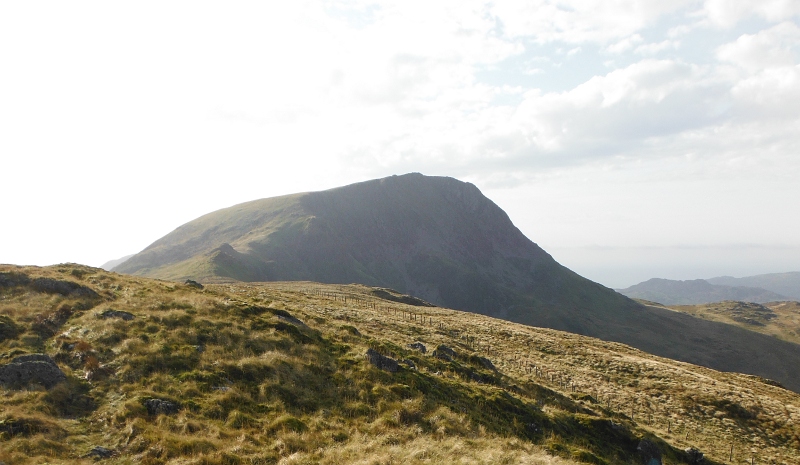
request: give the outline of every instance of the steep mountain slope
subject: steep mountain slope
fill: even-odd
[[[774,273],[738,278],[727,276],[707,279],[708,282],[718,285],[759,287],[789,297],[794,300],[800,300],[800,272],[789,272],[785,273]]]
[[[784,300],[791,300],[787,297],[762,288],[721,285],[715,285],[701,279],[683,281],[654,278],[647,281],[617,291],[631,298],[647,300],[669,305],[688,305],[718,302],[728,300],[760,303]]]
[[[724,370],[744,372],[776,379],[800,391],[800,376],[775,355],[800,360],[800,347],[720,323],[705,321],[664,309],[645,307],[566,268],[521,233],[504,212],[473,185],[448,178],[412,174],[369,181],[326,191],[259,200],[210,213],[176,229],[115,269],[119,272],[180,281],[192,279],[204,282],[302,280],[330,283],[355,283],[392,288],[442,306],[484,314],[526,324],[563,330],[629,344],[658,355]]]
[[[800,396],[757,377],[721,372],[657,357],[620,344],[430,306],[387,289],[302,282],[194,286],[117,274],[78,265],[60,265],[47,268],[0,266],[0,462],[12,464],[65,463],[151,464],[408,463],[642,464],[651,463],[693,464],[702,453],[707,464],[738,463],[797,464],[800,460]],[[46,383],[31,374],[44,369],[62,374],[56,383]]]

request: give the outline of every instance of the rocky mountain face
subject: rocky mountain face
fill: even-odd
[[[773,356],[775,349],[789,357],[800,356],[798,346],[722,323],[706,321],[676,312],[641,305],[614,291],[580,276],[560,264],[516,228],[507,214],[472,185],[450,178],[410,174],[369,181],[324,191],[257,200],[210,213],[180,227],[114,269],[118,272],[177,281],[190,279],[206,283],[233,281],[311,281],[335,284],[357,283],[391,289],[415,296],[433,304],[497,317],[534,326],[547,327],[624,343],[655,354],[724,370],[751,373],[784,381],[793,377]]]

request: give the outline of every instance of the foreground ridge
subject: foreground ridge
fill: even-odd
[[[7,386],[0,393],[0,460],[9,463],[79,463],[102,459],[107,463],[435,463],[454,460],[469,463],[641,463],[657,456],[664,464],[694,463],[702,453],[706,463],[798,463],[800,459],[800,396],[757,377],[721,372],[654,356],[623,345],[549,329],[535,328],[468,313],[430,306],[391,290],[358,285],[326,285],[308,282],[240,283],[199,286],[120,275],[78,265],[59,265],[48,268],[0,266],[0,368],[28,353],[50,356],[66,375],[66,380],[49,388],[39,385]],[[47,279],[48,286],[32,287],[36,279]]]

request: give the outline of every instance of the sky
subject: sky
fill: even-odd
[[[95,266],[138,251],[182,224],[211,211],[254,199],[329,188],[410,171],[452,177],[475,184],[507,213],[524,234],[574,271],[610,287],[625,287],[650,278],[691,279],[800,270],[800,2],[793,0],[666,0],[388,1],[350,0],[271,2],[160,1],[154,2],[0,1],[0,212],[0,263],[35,265],[76,262]]]

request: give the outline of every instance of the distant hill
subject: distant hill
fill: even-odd
[[[736,286],[745,286],[762,288],[800,301],[800,272],[788,272],[786,273],[772,273],[739,278],[727,276],[706,279],[709,283],[717,285]]]
[[[667,305],[687,305],[708,303],[724,301],[740,301],[760,303],[791,299],[787,297],[768,290],[754,287],[716,285],[701,279],[683,281],[654,278],[624,289],[617,289],[620,293],[632,298],[647,300]]]
[[[723,301],[708,304],[686,305],[674,305],[669,308],[708,320],[722,322],[737,326],[741,328],[769,335],[785,341],[800,344],[800,302],[788,301],[769,302],[764,304],[738,301]]]
[[[410,174],[369,181],[324,191],[257,200],[210,213],[177,228],[119,266],[114,271],[182,282],[187,279],[205,282],[311,281],[336,284],[356,283],[398,290],[437,305],[482,314],[535,326],[552,328],[624,343],[658,355],[729,371],[736,371],[774,378],[800,390],[800,378],[775,353],[792,358],[797,346],[722,323],[707,321],[662,308],[645,307],[606,287],[586,279],[563,266],[518,230],[505,212],[472,185],[450,178]]]
[[[100,268],[105,269],[103,270],[109,271],[113,270],[115,267],[120,265],[135,255],[131,254],[121,258],[109,261],[103,264]]]

